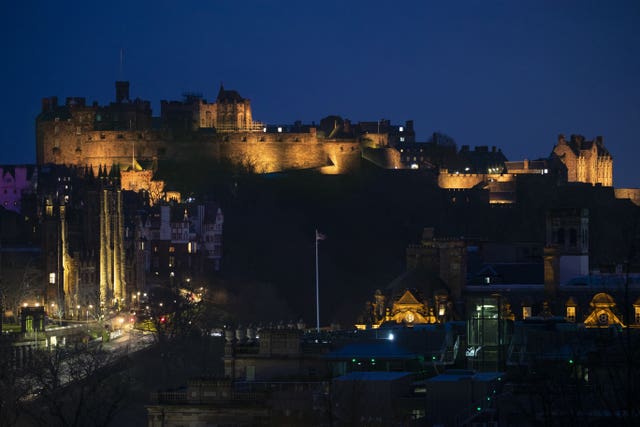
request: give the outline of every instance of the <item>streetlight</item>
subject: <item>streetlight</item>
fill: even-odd
[[[76,306],[77,310],[77,318],[79,321],[80,317],[80,310],[81,306],[79,305]]]

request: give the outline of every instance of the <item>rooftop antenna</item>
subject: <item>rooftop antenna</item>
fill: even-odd
[[[120,53],[119,72],[119,80],[122,81],[123,79],[123,69],[124,53],[124,49],[122,48],[120,48]]]

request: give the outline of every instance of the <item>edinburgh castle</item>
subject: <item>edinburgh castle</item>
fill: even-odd
[[[253,120],[250,101],[241,97],[236,91],[226,90],[221,86],[215,103],[208,103],[200,95],[187,94],[183,101],[161,101],[161,117],[153,117],[149,101],[129,98],[129,82],[116,82],[116,100],[107,106],[87,105],[84,98],[75,97],[67,98],[64,105],[59,105],[56,96],[43,99],[41,113],[36,120],[37,162],[93,167],[131,164],[132,160],[198,159],[224,160],[243,165],[258,173],[265,173],[293,169],[316,169],[325,174],[343,173],[355,170],[364,151],[383,151],[370,156],[383,159],[385,166],[399,167],[399,155],[384,153],[392,140],[413,140],[412,124],[393,127],[386,120],[382,124],[361,123],[354,126],[339,118],[327,118],[318,125],[268,126]],[[371,132],[377,135],[364,136]]]
[[[435,134],[429,143],[416,143],[412,120],[402,125],[393,125],[387,120],[354,123],[337,116],[328,116],[317,124],[269,125],[254,120],[250,100],[241,97],[237,91],[227,90],[221,85],[215,102],[209,103],[199,94],[185,94],[183,101],[161,101],[160,117],[153,116],[149,100],[130,99],[129,82],[119,80],[115,85],[115,101],[108,105],[88,104],[83,97],[69,97],[62,106],[56,97],[43,98],[41,112],[36,120],[36,155],[38,164],[61,164],[92,168],[118,166],[122,174],[123,188],[136,189],[137,180],[151,181],[147,175],[123,176],[129,171],[143,172],[136,161],[156,162],[169,159],[178,162],[196,159],[215,162],[225,161],[257,174],[292,170],[315,170],[322,174],[343,174],[357,171],[364,160],[386,169],[429,169],[437,173],[439,187],[446,189],[467,189],[480,185],[491,191],[491,203],[510,203],[510,198],[503,195],[513,191],[517,175],[555,173],[565,182],[578,182],[613,187],[613,159],[600,136],[590,141],[577,134],[568,139],[561,135],[548,158],[510,162],[499,149],[480,146],[472,150],[463,145],[458,153],[455,143],[445,135]],[[617,189],[620,197],[638,199],[637,190]]]

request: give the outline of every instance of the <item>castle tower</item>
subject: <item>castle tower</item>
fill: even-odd
[[[253,123],[251,109],[250,100],[242,98],[236,90],[227,90],[221,85],[216,101],[216,124],[215,126],[218,131],[225,131],[229,132],[234,131],[251,130]]]
[[[580,135],[571,135],[570,139],[566,140],[564,135],[559,135],[557,144],[556,144],[551,155],[556,157],[564,164],[567,169],[567,178],[569,182],[578,182],[589,183],[593,185],[598,184],[605,186],[613,186],[613,158],[604,145],[602,136],[597,136],[593,141],[586,140],[584,136]]]

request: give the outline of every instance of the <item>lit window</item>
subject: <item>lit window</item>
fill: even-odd
[[[522,309],[522,317],[523,319],[527,319],[531,317],[531,306],[523,306]]]
[[[404,127],[402,126],[399,127],[399,132],[403,132],[404,131]]]
[[[400,137],[400,142],[405,142],[405,137]]]
[[[52,272],[49,275],[49,283],[51,284],[55,284],[56,277],[56,273]]]
[[[635,322],[636,324],[640,324],[640,306],[636,306],[634,307],[635,313]]]
[[[175,262],[175,258],[174,256],[170,256],[169,259],[169,265],[168,265],[170,268],[174,266]]]
[[[172,253],[176,252],[175,251],[175,247],[171,246],[169,248],[169,252]]]
[[[567,313],[567,320],[571,322],[575,322],[576,312],[576,307],[570,306],[569,305],[566,309]]]
[[[278,127],[277,129],[278,133],[282,133],[283,129],[282,127]]]

